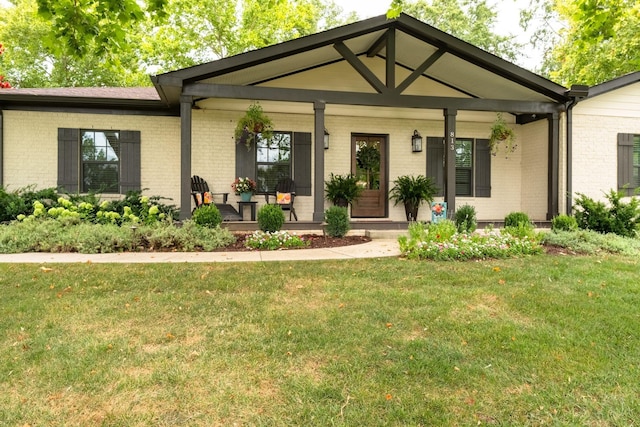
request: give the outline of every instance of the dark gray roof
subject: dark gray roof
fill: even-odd
[[[63,110],[84,111],[88,110],[129,111],[176,115],[178,110],[168,108],[167,104],[161,100],[155,88],[151,87],[94,87],[88,88],[74,87],[72,88],[22,88],[0,89],[0,109],[12,109]]]
[[[640,82],[640,71],[637,71],[606,82],[592,87],[589,90],[589,98],[603,94],[611,91],[616,90],[629,85]]]
[[[160,97],[154,87],[76,87],[64,88],[23,88],[3,89],[0,93],[0,95],[17,96],[64,97],[73,98],[90,98],[120,100],[136,100],[159,101]]]
[[[408,15],[402,14],[398,19],[390,20],[383,15],[230,57],[151,77],[163,99],[170,104],[178,103],[182,88],[185,84],[200,82],[229,85],[246,86],[257,85],[281,77],[346,60],[339,50],[341,43],[356,56],[364,56],[384,58],[389,54],[384,41],[390,29],[394,31],[396,47],[393,53],[396,66],[412,71],[419,69],[425,60],[436,53],[440,56],[422,73],[420,77],[435,80],[472,97],[550,102],[567,102],[566,88],[454,37]]]

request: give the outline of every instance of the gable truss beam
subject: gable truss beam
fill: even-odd
[[[375,75],[343,42],[336,42],[334,47],[341,55],[378,93],[384,93],[388,92],[388,88]]]
[[[388,89],[395,90],[395,77],[396,55],[396,31],[394,27],[392,27],[387,31],[388,37],[387,36],[386,51],[387,52],[386,59],[386,84]]]
[[[272,87],[244,86],[227,85],[204,83],[194,83],[183,86],[183,95],[204,98],[229,98],[291,102],[313,102],[319,99],[329,104],[432,109],[443,109],[475,111],[502,111],[516,113],[526,113],[547,114],[563,110],[565,105],[548,102],[498,100],[471,98],[456,98],[410,95],[402,95],[388,92],[384,94],[296,89]]]
[[[370,58],[374,57],[379,54],[381,50],[387,46],[387,41],[389,32],[387,30],[383,35],[378,38],[371,46],[368,51],[367,50],[366,56]]]
[[[428,58],[406,78],[396,89],[397,93],[401,93],[405,90],[419,77],[441,57],[446,51],[442,49],[439,49]]]

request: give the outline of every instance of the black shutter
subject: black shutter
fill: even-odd
[[[79,129],[59,128],[58,131],[58,176],[57,185],[59,189],[71,193],[79,193],[79,146]]]
[[[491,157],[492,157],[489,145],[489,140],[485,139],[478,139],[476,142],[476,154],[475,177],[475,197],[491,197]]]
[[[236,146],[236,177],[248,177],[255,180],[257,175],[256,166],[256,144],[254,139],[248,149],[244,142],[245,141],[237,141]]]
[[[442,137],[427,137],[427,149],[426,158],[427,162],[426,173],[427,177],[431,177],[438,188],[438,192],[435,196],[443,196],[445,187],[444,176],[444,146]]]
[[[308,196],[312,196],[311,152],[312,154],[312,137],[311,133],[299,132],[294,132],[293,143],[294,147],[293,152],[293,170],[294,174],[293,178],[296,185],[296,195]]]
[[[140,131],[120,131],[120,193],[125,194],[129,191],[136,191],[141,190],[141,136]]]
[[[634,134],[618,134],[617,138],[618,140],[618,190],[623,192],[627,196],[632,196],[634,192],[633,171],[633,156]],[[625,184],[629,187],[624,188]]]

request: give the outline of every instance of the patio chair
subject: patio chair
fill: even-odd
[[[275,203],[279,205],[284,211],[289,211],[290,215],[289,220],[291,221],[292,216],[298,221],[297,215],[295,211],[294,204],[296,189],[295,182],[289,178],[284,178],[277,182],[275,189],[275,192],[270,195],[275,198]],[[267,203],[269,203],[270,194],[265,195]]]
[[[191,193],[195,203],[195,207],[194,210],[203,205],[215,204],[221,214],[224,221],[241,221],[242,218],[234,207],[228,204],[228,197],[229,193],[214,193],[210,191],[207,181],[195,174],[191,179]],[[222,203],[216,201],[216,197],[221,197]]]

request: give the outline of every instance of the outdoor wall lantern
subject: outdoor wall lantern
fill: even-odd
[[[422,150],[422,138],[420,134],[415,129],[411,139],[412,152],[421,152]]]
[[[324,149],[329,149],[329,139],[330,135],[326,128],[324,130]]]

